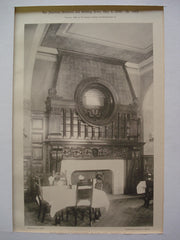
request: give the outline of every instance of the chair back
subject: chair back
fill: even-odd
[[[95,184],[95,188],[99,190],[103,190],[103,182],[101,181],[97,181]]]
[[[42,204],[42,197],[40,195],[36,195],[36,201],[39,206]]]
[[[77,183],[76,194],[76,206],[90,206],[92,205],[93,189],[93,181],[91,180],[82,180],[84,181],[80,181]]]
[[[41,186],[37,183],[35,183],[35,198],[38,205],[41,205],[41,203],[43,199],[41,190]]]

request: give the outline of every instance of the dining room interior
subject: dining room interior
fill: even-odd
[[[137,191],[138,184],[143,181],[148,181],[148,187],[152,189],[154,173],[153,98],[153,25],[149,23],[64,23],[60,24],[26,24],[24,30],[24,121],[23,132],[24,154],[24,185],[25,225],[50,226],[82,226],[105,227],[153,226],[153,196],[148,195],[148,204],[145,197],[146,190],[139,195]]]

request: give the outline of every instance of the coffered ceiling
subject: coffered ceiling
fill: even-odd
[[[41,43],[41,46],[53,49],[62,49],[72,51],[80,52],[93,55],[98,55],[104,57],[108,57],[130,62],[139,63],[153,55],[153,44],[152,23],[101,23],[97,24],[93,23],[74,23],[72,24],[50,24],[48,29]]]

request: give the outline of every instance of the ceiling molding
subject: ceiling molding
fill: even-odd
[[[126,62],[125,65],[126,69],[133,74],[138,74],[142,75],[147,72],[153,69],[153,56],[152,56],[147,59],[143,61],[138,64],[130,62]],[[58,51],[57,49],[53,48],[39,46],[36,56],[36,59],[46,60],[47,61],[56,62],[57,60]],[[115,59],[106,57],[101,57],[94,55],[86,54],[78,52],[63,50],[64,49],[60,49],[59,51],[63,53],[80,54],[84,56],[90,56],[101,59],[110,60],[108,61],[113,60],[119,64],[121,64],[121,62],[119,59]]]
[[[139,62],[139,67],[142,68],[148,65],[148,64],[152,64],[153,60],[153,56],[149,57],[149,58],[145,60],[140,63]]]
[[[130,62],[126,62],[125,66],[127,67],[125,68],[138,69],[139,69],[139,64],[134,63]]]
[[[122,65],[125,64],[125,61],[115,58],[108,57],[92,54],[81,52],[70,50],[62,49],[60,48],[58,49],[46,47],[39,47],[35,58],[50,61],[57,61],[57,56],[60,55],[76,55],[77,57],[81,57],[89,59],[93,59],[95,61],[101,61],[107,63],[118,65]]]
[[[153,56],[152,56],[147,59],[138,64],[133,63],[129,62],[128,63],[127,61],[125,65],[128,72],[134,74],[142,75],[149,71],[151,71],[153,68]]]
[[[57,57],[58,53],[57,49],[53,48],[43,47],[41,45],[38,49],[36,56],[36,59],[44,60],[46,61],[55,62],[57,61]]]
[[[58,53],[57,49],[56,48],[52,48],[40,46],[38,49],[38,52],[46,53],[54,55],[57,55]]]
[[[139,64],[140,71],[140,75],[146,74],[145,73],[153,70],[153,56],[152,56],[147,59],[143,61]]]
[[[57,60],[57,56],[46,53],[38,52],[36,56],[36,59],[47,61],[52,62],[56,62]]]
[[[138,75],[140,75],[139,65],[134,63],[128,62],[126,62],[125,66],[129,74]]]
[[[109,41],[101,39],[96,38],[91,36],[82,35],[78,33],[74,33],[70,32],[70,30],[73,25],[74,24],[71,23],[67,24],[63,24],[61,25],[56,33],[57,36],[68,37],[68,38],[72,38],[89,42],[107,46],[110,47],[126,50],[135,52],[143,54],[147,54],[149,52],[153,50],[153,44],[151,44],[145,48],[141,48],[128,45],[120,43]]]

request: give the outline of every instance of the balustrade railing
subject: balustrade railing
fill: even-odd
[[[94,140],[103,139],[108,139],[134,141],[138,141],[140,136],[140,128],[141,126],[140,121],[135,113],[126,112],[122,112],[118,111],[113,120],[111,123],[105,126],[94,126],[90,125],[87,123],[83,122],[78,115],[75,110],[75,109],[65,107],[67,108],[62,108],[60,112],[58,113],[59,117],[59,127],[60,131],[59,135],[63,138],[74,139],[96,139]]]

